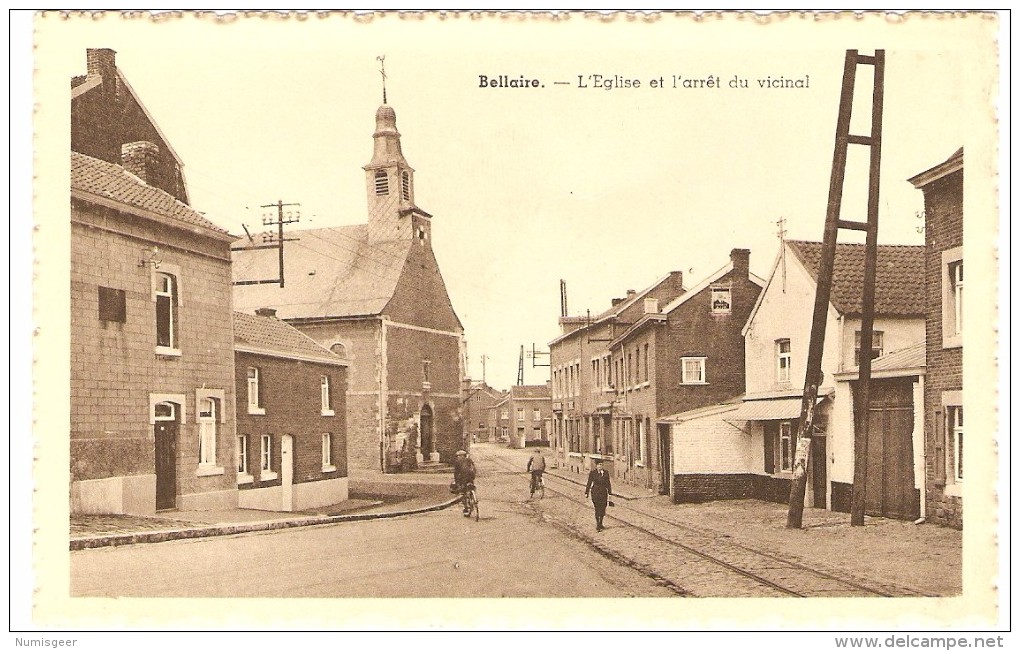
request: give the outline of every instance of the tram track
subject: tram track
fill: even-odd
[[[719,533],[702,529],[632,507],[618,499],[605,518],[622,524],[652,540],[656,548],[651,555],[660,554],[658,563],[630,563],[638,569],[640,565],[651,566],[673,561],[703,589],[692,588],[685,584],[685,577],[661,567],[650,569],[657,580],[666,581],[679,593],[697,596],[731,596],[712,593],[714,584],[733,587],[736,592],[746,596],[833,597],[860,597],[931,596],[911,588],[871,584],[854,577],[841,576],[780,555],[721,538]],[[590,508],[587,501],[575,495],[578,489],[576,483],[546,472],[546,491],[577,505]],[[610,543],[605,536],[600,539],[584,534],[578,528],[575,532],[600,549]],[[493,457],[493,461],[504,467],[509,463],[505,458]]]

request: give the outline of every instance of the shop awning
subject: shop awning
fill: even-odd
[[[744,401],[732,414],[727,415],[727,420],[764,421],[773,420],[792,420],[800,417],[802,397],[782,398]],[[817,404],[826,398],[824,396],[819,398]]]

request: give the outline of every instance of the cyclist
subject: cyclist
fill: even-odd
[[[454,469],[454,482],[456,486],[456,491],[462,495],[463,513],[464,517],[469,517],[471,513],[467,500],[467,493],[469,486],[475,482],[476,472],[473,461],[463,449],[456,452],[456,458],[453,465]]]
[[[527,470],[531,472],[532,477],[531,484],[531,493],[533,494],[541,484],[543,474],[546,468],[546,461],[541,449],[537,447],[533,449],[533,455],[528,459]]]

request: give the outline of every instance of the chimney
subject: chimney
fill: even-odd
[[[613,307],[614,307],[618,305],[626,300],[625,298],[613,298],[611,303]]]
[[[750,249],[731,249],[730,258],[733,264],[734,271],[741,277],[747,277],[749,272],[749,263]]]
[[[116,71],[116,52],[111,49],[97,49],[89,48],[87,51],[87,74],[90,76],[97,75],[101,77],[105,80],[114,80]]]
[[[154,143],[146,141],[139,141],[123,144],[121,148],[121,163],[125,170],[135,175],[148,185],[156,187],[156,178],[159,159],[159,147]]]
[[[683,271],[671,271],[667,280],[667,288],[668,294],[665,300],[668,302],[678,297],[684,293],[683,282]]]
[[[628,289],[626,293],[626,299],[629,299],[636,295],[636,291],[632,289]]]
[[[258,316],[276,318],[276,314],[277,310],[274,308],[265,307],[261,308],[257,308],[254,313]]]

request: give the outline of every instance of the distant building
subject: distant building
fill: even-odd
[[[432,216],[415,205],[414,171],[403,157],[394,109],[385,104],[377,109],[373,159],[364,167],[368,208],[368,223],[340,227],[290,231],[285,235],[298,239],[285,244],[285,286],[266,284],[234,287],[235,308],[249,314],[262,307],[276,307],[278,316],[350,362],[348,405],[348,460],[353,468],[393,470],[401,466],[402,455],[412,455],[417,462],[451,462],[462,441],[461,393],[463,377],[464,333],[449,296],[432,248]],[[234,250],[234,281],[276,278],[279,272],[276,250]]]
[[[71,231],[70,300],[70,405],[71,513],[151,514],[164,509],[207,509],[237,507],[237,486],[234,465],[234,368],[232,344],[229,234],[189,207],[178,160],[116,65],[113,50],[88,50],[88,74],[72,79],[70,211]]]
[[[507,424],[500,427],[507,427],[510,447],[519,448],[535,445],[549,445],[549,436],[547,430],[552,417],[551,388],[547,385],[517,385],[511,386],[507,400],[500,403],[501,417],[505,414],[508,418],[501,420]]]
[[[475,382],[464,379],[463,414],[464,438],[465,442],[478,441],[486,442],[498,439],[498,434],[489,421],[492,407],[504,398],[503,393],[491,387],[485,381]]]
[[[926,282],[925,303],[925,320],[927,339],[926,362],[927,372],[924,395],[927,417],[924,438],[926,491],[925,495],[926,517],[929,521],[958,528],[963,528],[963,462],[964,452],[963,343],[964,308],[963,293],[963,151],[962,147],[945,161],[908,180],[924,193],[926,256],[924,273]],[[987,439],[979,440],[979,444],[987,445]]]
[[[346,412],[346,387],[348,363],[293,327],[276,318],[272,310],[260,310],[258,314],[233,313],[236,390],[238,402],[235,450],[239,507],[276,511],[297,511],[331,505],[348,499]]]

